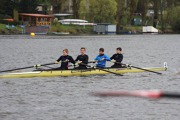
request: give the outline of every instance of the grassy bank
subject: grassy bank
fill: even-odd
[[[142,31],[142,26],[124,26],[123,29],[123,31],[128,31],[132,33],[141,33]]]
[[[70,25],[62,25],[58,24],[56,25],[52,25],[49,32],[69,32],[71,34],[92,34],[93,32],[93,26],[84,26]]]
[[[22,28],[18,27],[20,26],[16,26],[12,27],[11,25],[9,25],[9,29],[8,27],[7,29],[5,24],[1,24],[0,22],[0,34],[20,34],[22,32]]]
[[[4,34],[2,33],[7,33],[6,25],[4,24],[0,24],[0,33],[1,33]]]

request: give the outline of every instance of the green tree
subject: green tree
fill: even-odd
[[[81,17],[86,16],[86,18],[93,19],[92,21],[96,22],[97,23],[114,23],[115,21],[115,17],[117,9],[117,4],[115,0],[92,0],[86,1],[88,0],[82,0],[80,5],[80,9],[79,12]]]
[[[159,16],[159,12],[161,7],[161,0],[152,0],[154,13],[153,20],[153,27],[155,27],[156,29],[158,20]]]
[[[80,4],[82,0],[72,0],[73,6],[72,5],[73,9],[73,14],[75,19],[79,18],[79,12]]]
[[[78,12],[80,20],[81,19],[85,19],[89,21],[94,22],[93,17],[94,16],[90,11],[90,5],[89,1],[85,0],[81,0],[79,10]]]
[[[180,17],[179,10],[180,12],[180,7],[174,7],[171,11],[172,14],[170,14],[170,19],[169,23],[174,31],[180,32]]]
[[[65,7],[65,2],[66,4],[67,0],[50,0],[51,5],[53,5],[54,6],[53,11],[53,13],[63,13],[66,8]]]
[[[122,29],[123,22],[123,18],[124,18],[126,14],[126,10],[127,6],[125,0],[116,0],[117,2],[117,10],[116,14],[117,24],[117,28],[116,29],[117,33],[121,33],[120,32]]]
[[[164,19],[166,23],[166,25],[169,25],[173,28],[171,29],[177,32],[180,32],[180,16],[179,12],[180,10],[180,6],[176,5],[178,6],[174,6],[174,4],[172,8],[172,6],[167,6],[169,7],[165,10],[167,11],[166,17],[163,17],[166,19]]]
[[[36,0],[21,0],[19,4],[19,12],[22,13],[37,13],[37,7],[38,1]]]
[[[138,3],[137,8],[137,12],[140,13],[141,13],[142,23],[142,25],[145,25],[145,21],[148,8],[149,0],[139,0]]]
[[[127,6],[129,9],[128,8],[129,12],[129,24],[130,26],[131,22],[133,15],[136,11],[137,10],[138,0],[128,0],[127,2],[128,6]]]
[[[13,7],[14,5],[12,0],[0,0],[0,14],[2,15],[1,18],[7,17],[4,15],[13,16]]]

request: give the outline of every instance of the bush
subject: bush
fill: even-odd
[[[9,19],[10,18],[11,20],[12,17],[8,15],[0,14],[0,18],[3,19]]]
[[[53,25],[51,26],[50,31],[51,32],[69,32],[71,34],[76,34],[87,33],[91,33],[93,30],[93,26],[85,26],[85,29],[84,26],[70,25],[62,25],[58,23],[59,24]]]
[[[180,7],[176,7],[170,10],[169,11],[169,24],[175,32],[180,32],[180,17],[179,10],[180,12]]]
[[[173,25],[171,25],[173,30],[177,32],[180,32],[180,17],[174,21],[175,22],[171,24]]]

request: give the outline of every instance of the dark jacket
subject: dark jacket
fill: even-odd
[[[88,55],[84,54],[85,55],[78,55],[75,61],[82,61],[83,64],[88,64],[88,59],[89,59]],[[79,64],[78,70],[79,69],[87,69],[86,65]]]
[[[73,58],[71,56],[67,55],[68,56],[60,56],[58,60],[57,59],[58,62],[61,61],[61,64],[60,69],[68,69],[68,63],[70,62],[74,64],[75,64],[75,62]]]
[[[112,60],[113,59],[117,61],[115,62],[119,62],[117,63],[113,63],[115,64],[111,67],[121,67],[121,64],[117,64],[120,63],[121,63],[123,59],[123,55],[121,54],[114,54],[110,59]]]

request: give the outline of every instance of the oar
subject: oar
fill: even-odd
[[[93,61],[89,61],[88,63],[95,63],[99,61],[91,60]]]
[[[146,71],[158,74],[162,74],[162,73],[150,70],[138,67],[130,65],[128,65],[129,66],[133,68],[134,68]],[[118,64],[127,66],[127,65],[122,63],[118,62],[114,62],[112,63],[117,63]],[[111,60],[111,62],[112,62],[112,61]]]
[[[36,67],[37,69],[37,67],[49,65],[56,64],[55,62],[51,62],[53,63],[40,64],[35,65],[26,67],[18,68],[7,70],[0,71],[0,73],[4,72],[8,72],[16,70],[26,69]]]
[[[105,69],[93,66],[92,66],[82,63],[79,64],[84,65],[88,67],[95,68],[96,68],[103,71],[117,75],[122,76],[124,75],[120,74],[119,74]]]
[[[95,96],[106,97],[122,97],[120,96],[124,97],[122,96],[131,97],[136,97],[151,98],[155,99],[164,98],[179,98],[180,100],[180,93],[174,92],[176,93],[172,92],[165,92],[158,90],[151,90],[147,91],[143,90],[138,90],[134,91],[113,91],[99,92],[95,92],[91,94]]]

